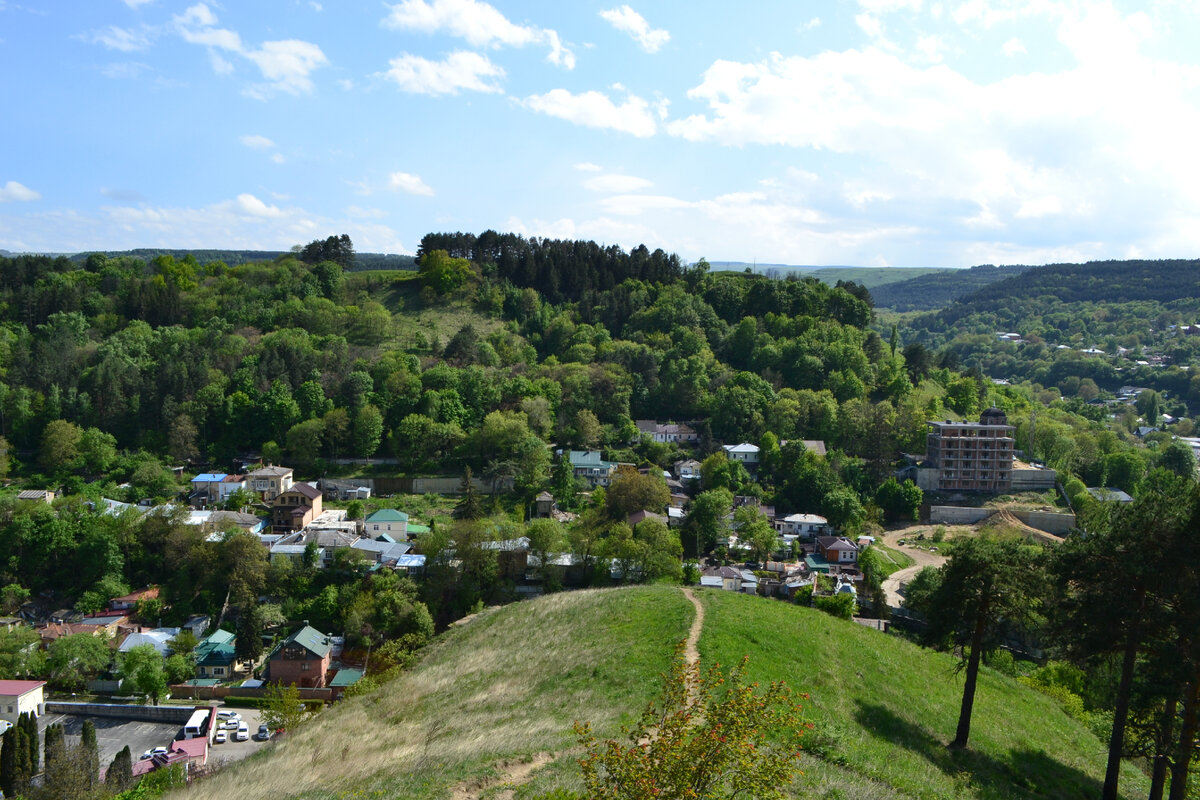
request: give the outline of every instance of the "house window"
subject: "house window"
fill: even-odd
[[[378,531],[379,529],[379,525],[374,523],[373,530]]]
[[[311,665],[307,662],[303,662],[301,666],[301,671],[308,671]]]

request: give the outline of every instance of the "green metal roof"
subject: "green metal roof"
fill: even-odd
[[[369,523],[386,522],[408,522],[408,515],[404,512],[399,511],[392,509],[382,509],[374,512],[366,518],[365,522]]]
[[[416,523],[409,523],[407,526],[407,531],[412,534],[429,533],[431,529],[427,526]]]
[[[358,669],[348,668],[341,668],[336,674],[329,684],[332,687],[348,687],[358,682],[363,676],[363,671]]]
[[[283,643],[285,647],[293,642],[302,646],[309,651],[322,658],[329,653],[331,646],[330,637],[309,626],[305,626],[294,633]]]

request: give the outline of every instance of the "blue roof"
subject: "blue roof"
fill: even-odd
[[[194,483],[197,482],[205,483],[212,482],[221,482],[227,475],[223,473],[204,473],[197,476],[190,481]]]

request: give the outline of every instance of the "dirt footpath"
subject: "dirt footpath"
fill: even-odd
[[[901,606],[903,598],[899,591],[901,584],[910,580],[926,566],[939,567],[947,560],[945,556],[906,544],[897,544],[901,538],[912,542],[918,533],[925,532],[927,537],[922,544],[930,543],[929,536],[934,526],[921,525],[907,527],[886,532],[881,538],[882,543],[913,558],[915,563],[911,566],[898,571],[883,581],[882,585],[889,607],[896,608]],[[947,528],[948,537],[952,538],[955,532],[952,527]],[[971,528],[963,526],[962,531],[970,531]]]

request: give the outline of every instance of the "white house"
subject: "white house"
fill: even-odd
[[[736,445],[723,445],[722,448],[726,453],[729,459],[743,462],[748,468],[752,466],[758,466],[760,448],[750,443],[744,442]]]
[[[775,521],[776,530],[783,536],[794,536],[810,538],[831,533],[827,518],[817,515],[796,513]]]
[[[35,717],[41,715],[44,703],[43,689],[45,681],[17,680],[0,680],[0,718],[15,725],[21,713],[30,713]]]
[[[408,539],[407,530],[409,517],[406,513],[392,509],[380,509],[369,515],[364,522],[364,534],[371,539],[377,539],[382,535],[386,534],[395,541],[404,541]]]

